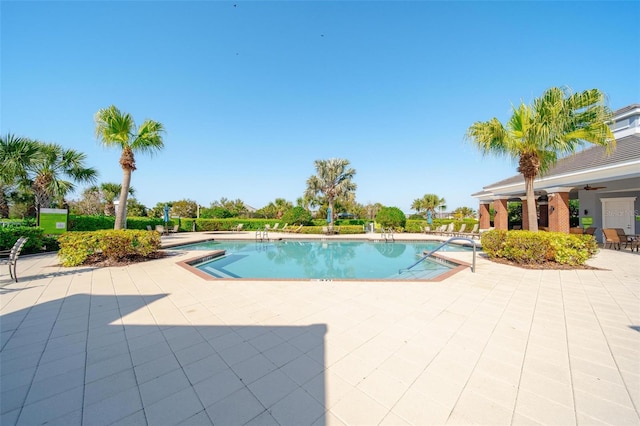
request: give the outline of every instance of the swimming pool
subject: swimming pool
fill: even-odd
[[[438,246],[440,242],[397,242],[391,243],[363,241],[313,241],[287,240],[264,242],[215,240],[172,248],[172,250],[204,250],[209,251],[224,250],[226,254],[213,258],[209,257],[189,263],[189,265],[206,274],[218,278],[286,279],[333,280],[345,279],[422,280],[433,280],[458,268],[459,264],[437,258],[429,258],[408,271],[400,274],[399,270],[414,264],[424,253]],[[459,246],[446,246],[440,251],[458,251],[467,249]]]

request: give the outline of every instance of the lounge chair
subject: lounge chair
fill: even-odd
[[[173,228],[168,230],[169,233],[178,233],[179,229],[179,225],[174,225]]]
[[[454,225],[454,224],[452,221],[451,224],[450,222],[442,232],[441,230],[441,234],[445,236],[449,236],[453,235]]]
[[[16,282],[18,282],[17,271],[17,263],[19,255],[26,242],[28,239],[28,237],[20,237],[13,246],[10,250],[4,250],[0,252],[0,256],[7,256],[0,259],[0,265],[8,265],[9,269],[9,273],[12,279]]]
[[[236,227],[231,229],[232,232],[238,232],[242,231],[243,227],[243,223],[241,223],[236,226]]]
[[[156,225],[154,230],[162,235],[164,235],[166,232],[165,227],[162,225]]]
[[[152,231],[152,229],[151,225],[147,225],[146,228],[148,231]]]
[[[280,223],[276,223],[271,230],[272,232],[276,232],[278,230],[279,224]]]
[[[291,231],[291,233],[300,233],[300,232],[302,229],[304,225],[299,225],[298,227]]]
[[[480,237],[478,236],[480,235],[478,231],[479,225],[477,222],[473,227],[471,231],[462,233],[461,236],[472,238]]]
[[[459,230],[452,233],[455,236],[461,236],[464,234],[466,227],[466,223],[462,223]]]
[[[290,229],[288,229],[288,223],[284,223],[286,224],[280,229],[280,232],[289,232]]]

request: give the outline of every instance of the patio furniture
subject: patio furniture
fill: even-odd
[[[166,232],[165,227],[162,225],[156,225],[154,230],[162,235],[164,235]]]
[[[633,251],[634,247],[638,245],[638,240],[636,235],[630,234],[626,234],[624,230],[621,228],[613,228],[616,232],[620,240],[621,245],[623,242],[624,244],[625,249],[626,247],[630,246],[632,251]]]
[[[232,228],[231,232],[240,232],[243,228],[243,223],[238,224],[235,228]]]
[[[603,228],[603,234],[604,248],[607,248],[607,244],[612,248],[620,250],[622,242],[618,233],[614,228]]]
[[[21,251],[29,237],[20,237],[13,246],[10,250],[4,250],[0,252],[0,256],[7,256],[4,258],[0,258],[0,265],[8,265],[9,269],[9,273],[12,279],[16,282],[18,282],[17,271],[17,262]]]
[[[171,233],[178,233],[179,229],[179,225],[174,225],[173,228],[169,229],[168,232]]]
[[[584,232],[585,234],[590,235],[595,235],[596,227],[588,227]]]

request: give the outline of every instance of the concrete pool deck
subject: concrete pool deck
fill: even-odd
[[[4,269],[0,278],[1,317],[0,388],[1,424],[120,425],[407,425],[452,424],[640,424],[640,254],[603,248],[589,264],[601,270],[527,270],[493,263],[479,256],[475,274],[467,269],[441,282],[204,281],[176,264],[194,254],[173,252],[166,258],[128,266],[97,269],[87,267],[61,268],[55,255],[23,256],[18,263],[19,284],[11,282]],[[255,238],[252,232],[238,233],[184,233],[163,237],[164,245],[179,244],[206,238]],[[447,253],[451,257],[471,263],[471,252]],[[423,234],[399,234],[396,239],[423,239]],[[273,233],[272,237],[307,238],[311,236]]]

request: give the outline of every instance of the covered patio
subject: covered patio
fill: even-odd
[[[539,176],[534,182],[539,228],[557,232],[571,232],[570,200],[578,200],[579,206],[577,213],[578,227],[585,228],[590,226],[600,228],[623,228],[627,234],[637,234],[640,227],[638,223],[640,216],[640,104],[634,104],[616,111],[613,126],[617,148],[608,156],[603,147],[595,146],[583,150],[571,156],[563,158],[543,176]],[[516,175],[501,181],[485,186],[482,191],[472,194],[479,202],[480,229],[510,229],[507,203],[511,201],[521,201],[523,213],[527,208],[523,175]],[[522,214],[522,229],[529,229],[528,217]],[[601,232],[596,232],[596,238],[602,242]]]

